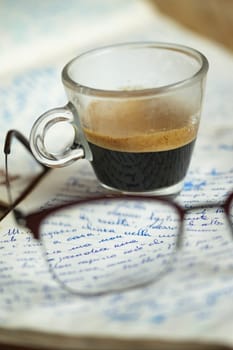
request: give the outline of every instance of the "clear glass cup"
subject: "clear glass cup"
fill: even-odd
[[[123,193],[143,193],[161,195],[176,195],[182,188],[183,181],[189,166],[199,126],[206,76],[208,69],[208,61],[200,52],[184,46],[173,44],[150,42],[122,44],[99,48],[85,53],[75,58],[65,66],[62,72],[62,79],[69,102],[65,107],[53,109],[43,114],[33,125],[30,138],[30,143],[33,154],[40,162],[50,167],[59,167],[68,165],[77,160],[84,158],[90,161],[96,175],[101,184],[107,189]],[[73,134],[68,143],[62,149],[58,148],[52,151],[46,147],[46,138],[50,135],[48,131],[60,122],[68,123],[72,128]],[[64,129],[63,135],[54,141],[60,146],[61,141],[66,138]]]

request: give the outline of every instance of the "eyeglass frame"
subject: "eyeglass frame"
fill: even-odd
[[[231,236],[233,240],[233,224],[230,218],[230,206],[233,200],[233,192],[230,193],[222,203],[205,203],[192,206],[186,209],[176,202],[167,197],[154,196],[150,195],[120,194],[111,194],[99,195],[91,197],[74,200],[67,203],[60,204],[53,207],[43,209],[26,214],[16,208],[37,186],[40,182],[52,169],[47,167],[40,163],[38,161],[33,155],[28,141],[25,136],[18,131],[12,129],[7,132],[5,139],[4,149],[5,157],[5,169],[6,185],[10,203],[0,220],[1,221],[12,211],[17,224],[29,229],[34,239],[41,241],[40,232],[40,224],[46,217],[55,212],[62,209],[68,208],[75,205],[80,205],[102,200],[122,199],[131,200],[148,200],[160,202],[174,208],[179,217],[180,223],[175,248],[177,250],[181,248],[184,234],[184,219],[186,214],[192,210],[217,208],[221,208],[225,214],[231,232]],[[17,199],[12,204],[8,166],[8,157],[11,152],[11,144],[14,137],[23,144],[26,149],[32,156],[35,160],[42,168],[41,173],[35,178],[30,183]],[[3,202],[0,207],[4,207]],[[99,294],[106,294],[104,293],[96,293]],[[81,295],[83,293],[76,293]],[[58,281],[62,284],[60,280]]]

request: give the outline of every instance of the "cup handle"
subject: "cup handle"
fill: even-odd
[[[83,146],[81,143],[82,137],[80,137],[81,130],[77,126],[74,119],[74,108],[69,102],[66,106],[62,107],[55,108],[48,111],[41,115],[36,121],[32,127],[30,135],[30,146],[33,154],[38,161],[43,164],[49,167],[53,167],[53,168],[66,166],[70,164],[79,159],[85,158],[85,151]],[[74,128],[75,134],[72,146],[59,153],[54,154],[49,152],[46,148],[45,143],[45,139],[47,131],[53,126],[57,123],[66,121]]]

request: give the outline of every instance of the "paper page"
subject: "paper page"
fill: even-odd
[[[80,336],[87,335],[135,339],[146,338],[150,339],[193,340],[212,342],[233,346],[232,328],[233,324],[233,273],[232,238],[222,210],[208,210],[204,208],[188,213],[185,219],[185,233],[184,246],[178,253],[170,272],[155,283],[135,290],[91,298],[84,298],[69,294],[52,279],[45,262],[40,243],[32,239],[31,233],[15,224],[12,216],[8,215],[0,225],[0,248],[1,252],[0,265],[0,327],[14,329],[18,328]],[[199,203],[220,202],[233,190],[233,136],[233,110],[231,94],[233,87],[232,71],[233,67],[232,57],[229,53],[181,28],[162,17],[155,16],[154,22],[144,32],[129,34],[128,39],[163,40],[189,44],[206,54],[210,62],[210,70],[207,82],[206,95],[201,125],[190,168],[181,193],[175,200],[186,208]],[[4,101],[1,119],[1,141],[9,125],[22,131],[27,135],[35,119],[48,108],[63,104],[66,102],[61,85],[59,88],[59,72],[56,64],[29,71],[25,74],[17,75],[1,86],[0,97]],[[67,199],[82,198],[103,192],[88,161],[80,161],[70,167],[52,171],[39,187],[21,207],[25,210],[56,204]],[[133,240],[128,246],[136,248]],[[1,193],[6,190],[3,183]],[[97,255],[93,253],[89,256],[93,258]],[[103,211],[103,218],[108,219]]]
[[[115,40],[120,36],[132,32],[150,22],[153,18],[153,14],[150,7],[145,3],[139,0],[113,0],[109,1],[103,0],[69,0],[66,4],[61,0],[57,0],[46,2],[38,2],[30,4],[27,0],[15,1],[1,0],[0,25],[0,34],[1,38],[0,47],[2,53],[1,60],[0,75],[5,76],[12,75],[28,69],[50,63],[54,64],[58,59],[67,61],[76,56],[83,50],[91,49],[95,46]]]

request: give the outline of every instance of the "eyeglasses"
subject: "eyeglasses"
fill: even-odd
[[[15,200],[12,195],[16,174],[12,173],[9,163],[13,140],[18,140],[33,159],[28,142],[24,136],[15,130],[10,130],[6,136],[4,149],[5,155],[5,164],[6,184],[11,204],[7,208],[2,218],[12,211],[18,224],[22,225],[30,230],[34,238],[41,241],[47,263],[54,279],[64,288],[79,295],[90,296],[125,290],[146,285],[155,281],[170,269],[177,251],[184,244],[184,226],[186,217],[192,210],[199,211],[200,216],[207,215],[206,210],[213,211],[219,210],[223,212],[225,217],[225,224],[229,231],[231,239],[233,238],[233,193],[230,194],[222,204],[209,203],[185,209],[171,199],[141,195],[115,195],[109,194],[88,198],[80,199],[26,214],[16,208],[39,184],[39,182],[52,170],[40,165],[40,172],[29,183]]]

